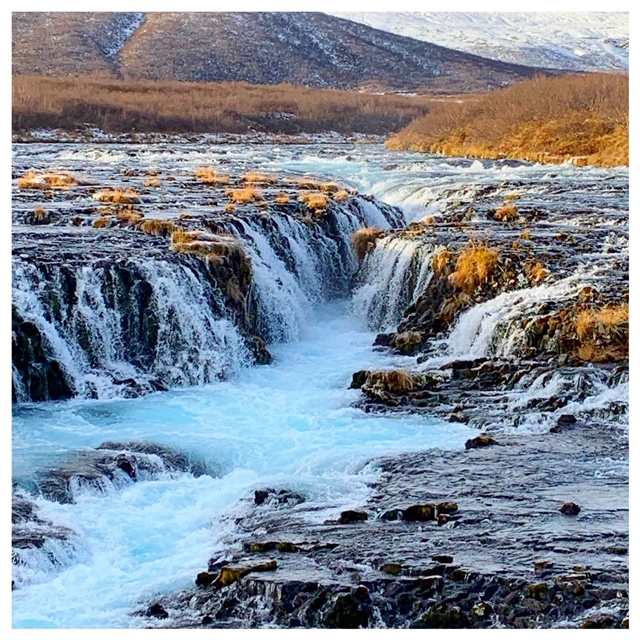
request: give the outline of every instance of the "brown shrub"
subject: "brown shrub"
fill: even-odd
[[[576,333],[579,339],[583,340],[596,334],[611,334],[618,337],[624,335],[625,331],[628,331],[629,311],[628,303],[620,305],[613,305],[597,309],[590,309],[582,311],[576,316],[575,325]]]
[[[253,184],[270,185],[275,184],[280,180],[274,176],[270,176],[266,174],[257,172],[249,172],[241,177],[239,181],[249,184]]]
[[[174,230],[174,221],[157,219],[148,219],[142,221],[139,226],[139,229],[143,232],[153,236],[166,237]]]
[[[219,174],[213,169],[209,167],[197,167],[195,174],[197,179],[205,184],[216,185],[224,185],[229,184],[230,180],[229,175],[223,174]]]
[[[300,196],[300,201],[305,203],[310,208],[315,211],[320,211],[325,209],[329,203],[329,197],[323,193],[305,193]]]
[[[346,133],[354,131],[383,134],[396,130],[427,111],[431,98],[421,96],[375,95],[349,91],[324,90],[295,85],[256,85],[240,82],[164,82],[120,80],[88,76],[55,77],[15,75],[12,84],[13,111],[12,123],[14,131],[24,131],[36,128],[51,128],[74,129],[84,123],[90,123],[106,131],[217,132],[243,133],[259,119],[265,130],[276,133],[320,132],[330,130]],[[264,119],[265,114],[280,111],[292,113],[295,117],[290,120]]]
[[[354,232],[351,237],[351,245],[356,255],[359,262],[362,262],[367,254],[374,249],[376,240],[382,235],[382,231],[374,227],[365,227]]]
[[[445,271],[449,264],[452,254],[452,252],[448,250],[442,250],[433,256],[432,263],[432,267],[434,272],[437,277],[441,276]]]
[[[103,217],[96,219],[93,223],[93,227],[98,228],[104,228],[110,226],[112,218],[110,217]]]
[[[145,179],[144,184],[145,187],[154,187],[152,188],[160,187],[162,183],[160,179],[155,177],[152,177]]]
[[[140,222],[143,218],[143,214],[137,211],[132,209],[127,209],[121,208],[116,211],[116,216],[118,220],[125,221],[132,224]]]
[[[393,340],[393,347],[397,350],[404,353],[412,353],[422,342],[422,335],[417,331],[406,331],[396,335]]]
[[[68,174],[60,173],[50,173],[37,175],[35,172],[28,172],[18,179],[18,188],[23,189],[40,189],[42,190],[50,188],[68,188],[77,185],[77,180]]]
[[[119,204],[140,204],[140,197],[135,189],[128,189],[124,190],[119,188],[115,189],[106,189],[96,192],[93,197],[97,200],[103,202],[109,202]]]
[[[516,221],[519,215],[518,209],[515,205],[511,204],[507,204],[500,207],[495,211],[494,218],[497,220],[504,222],[511,222]]]
[[[244,251],[240,243],[235,236],[224,234],[213,234],[204,232],[199,230],[191,231],[185,231],[180,230],[172,232],[172,242],[171,247],[175,252],[199,255],[205,258],[210,262],[217,265],[221,264],[225,257],[235,256],[240,258],[244,258]]]
[[[455,270],[449,277],[450,283],[456,288],[470,294],[474,292],[478,286],[487,282],[497,266],[499,261],[498,254],[493,250],[485,246],[479,245],[473,245],[459,254]]]
[[[240,189],[231,189],[226,191],[225,193],[233,203],[240,204],[245,204],[264,200],[261,191],[250,186]]]
[[[552,77],[538,76],[486,94],[475,100],[469,100],[459,104],[436,104],[426,116],[419,118],[387,141],[389,148],[490,158],[510,157],[543,162],[561,162],[572,160],[576,164],[596,164],[604,166],[628,165],[629,143],[628,127],[629,101],[629,79],[626,75],[589,73],[582,75],[567,75]]]
[[[416,385],[416,381],[413,375],[408,371],[401,369],[396,370],[376,371],[370,373],[365,381],[365,385],[370,388],[376,388],[393,393],[399,393],[413,390]]]
[[[524,269],[527,276],[534,284],[538,284],[544,280],[548,276],[549,272],[547,265],[541,261],[527,260],[524,264]]]

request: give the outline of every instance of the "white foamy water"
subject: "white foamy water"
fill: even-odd
[[[123,627],[141,622],[127,614],[154,594],[191,585],[233,524],[222,516],[244,508],[241,498],[251,498],[253,489],[263,486],[285,487],[303,492],[311,503],[324,508],[314,514],[321,520],[337,516],[341,510],[361,505],[376,471],[365,464],[374,456],[433,447],[460,448],[472,430],[421,416],[371,415],[349,406],[359,395],[348,387],[353,371],[365,367],[375,368],[404,362],[370,350],[374,334],[363,331],[359,322],[345,313],[345,304],[330,304],[315,312],[314,321],[301,341],[274,347],[275,364],[243,370],[237,378],[211,386],[160,393],[134,400],[80,401],[24,406],[14,416],[14,477],[24,480],[76,449],[109,441],[145,440],[175,446],[222,467],[222,477],[181,475],[178,479],[161,479],[137,483],[99,495],[89,492],[80,495],[77,504],[63,505],[38,499],[42,517],[76,531],[80,542],[77,560],[56,571],[44,563],[40,574],[31,568],[26,578],[34,581],[13,593],[13,622],[15,627]]]

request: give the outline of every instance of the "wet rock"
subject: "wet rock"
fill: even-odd
[[[392,575],[398,575],[402,573],[402,566],[397,563],[386,563],[380,566],[380,571]]]
[[[465,449],[470,450],[468,449],[481,448],[499,444],[494,438],[488,435],[484,434],[471,439],[470,439],[465,442]]]
[[[161,619],[165,619],[169,617],[168,613],[163,606],[158,603],[154,603],[147,609],[146,614],[149,617],[155,617]]]
[[[443,513],[448,514],[454,513],[458,511],[458,506],[457,502],[449,501],[445,501],[447,502],[442,502],[437,505],[437,511],[438,515]]]
[[[368,520],[368,515],[366,512],[350,510],[348,510],[341,513],[339,522],[344,525],[359,522],[363,522]]]
[[[556,423],[558,426],[571,425],[576,423],[577,421],[576,417],[572,414],[563,414],[557,419]]]
[[[414,623],[409,627],[416,629],[454,629],[467,628],[470,626],[467,617],[463,614],[458,606],[453,606],[442,603],[440,603],[431,607],[428,612],[423,615]]]
[[[208,615],[206,615],[202,617],[201,622],[202,625],[209,625],[213,623],[214,621],[212,617]]]
[[[580,506],[572,502],[567,502],[560,508],[560,512],[565,515],[574,516],[579,514],[581,510]]]
[[[488,602],[482,601],[481,602],[474,604],[471,610],[473,615],[479,618],[485,618],[493,613],[493,607]]]
[[[324,616],[323,626],[327,628],[344,629],[368,628],[372,611],[371,607],[349,593],[339,594]]]
[[[619,555],[627,555],[628,553],[628,549],[629,548],[625,547],[616,546],[611,548],[611,552],[614,554]]]
[[[299,493],[284,489],[277,491],[272,488],[265,488],[254,491],[254,503],[259,506],[265,504],[276,507],[292,507],[302,503],[305,501],[305,497]]]
[[[390,346],[392,342],[393,338],[395,334],[386,334],[382,333],[377,335],[374,341],[374,346]]]
[[[527,590],[527,594],[534,599],[541,600],[546,598],[549,591],[549,585],[545,582],[541,582],[529,586]]]
[[[354,389],[360,389],[365,382],[371,371],[365,370],[360,370],[362,371],[355,372],[352,377],[352,381],[349,388]]]
[[[448,564],[453,562],[453,556],[446,554],[437,554],[432,556],[432,560],[433,560],[439,563]]]
[[[381,514],[380,519],[387,521],[394,521],[402,519],[403,511],[400,509],[392,509],[387,511],[386,511]]]
[[[413,505],[403,510],[403,519],[407,521],[430,521],[436,519],[436,504],[425,504]]]

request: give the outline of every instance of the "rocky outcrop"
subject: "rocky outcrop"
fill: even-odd
[[[284,181],[254,173],[232,178],[204,168],[180,185],[172,176],[141,176],[147,190],[142,195],[135,189],[107,189],[62,175],[40,177],[32,173],[18,180],[13,213],[13,396],[16,401],[115,396],[129,397],[177,386],[205,384],[223,378],[248,363],[264,364],[272,360],[266,343],[295,338],[310,303],[345,295],[357,264],[350,245],[350,232],[367,224],[371,212],[397,226],[402,218],[400,211],[332,185],[303,181]],[[165,191],[173,198],[191,198],[195,212],[169,216],[158,214]],[[28,202],[45,194],[51,201],[52,213],[34,218]]]
[[[344,516],[311,525],[302,504],[294,510],[253,508],[239,523],[246,535],[243,547],[211,562],[192,590],[160,599],[168,618],[149,626],[207,627],[436,628],[476,628],[623,627],[628,614],[628,499],[625,477],[613,471],[627,459],[617,434],[588,426],[560,434],[503,438],[500,445],[452,452],[433,451],[397,456],[381,461],[382,472],[366,505],[347,514],[362,514],[354,524],[342,525]],[[220,584],[224,567],[258,567],[269,565],[268,573],[245,572],[227,585]],[[560,511],[567,499],[579,496],[582,509],[569,518]],[[606,500],[601,500],[602,486],[594,469],[607,474]]]

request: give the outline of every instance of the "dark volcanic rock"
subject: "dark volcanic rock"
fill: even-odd
[[[481,435],[471,439],[467,440],[465,443],[465,449],[469,449],[480,448],[486,447],[498,444],[496,440],[490,436],[486,435]]]
[[[359,522],[363,522],[368,520],[368,514],[365,512],[348,510],[341,513],[340,520],[340,524],[350,524]]]
[[[572,502],[568,502],[562,505],[560,510],[562,514],[571,516],[579,514],[581,510],[580,506]]]

